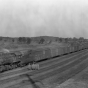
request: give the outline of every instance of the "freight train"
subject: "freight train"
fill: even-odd
[[[18,54],[13,53],[5,54],[2,56],[0,56],[0,72],[2,72],[13,69],[18,67],[22,67],[28,65],[30,63],[37,63],[35,62],[46,60],[52,58],[56,56],[61,56],[62,55],[71,53],[85,49],[87,49],[88,47],[88,43],[85,43],[83,44],[71,46],[67,46],[61,47],[56,46],[54,47],[50,46],[42,48],[40,48],[33,50],[28,50],[24,55],[20,53],[21,54],[16,55]]]
[[[88,47],[88,46],[84,46],[82,45],[80,46],[76,46],[72,47],[74,46],[70,46],[66,47],[68,46],[60,47],[46,47],[37,49],[32,51],[28,51],[21,59],[21,64],[26,64],[36,62],[34,63],[41,61],[49,59],[54,57],[63,55],[75,52],[85,49],[87,49]]]

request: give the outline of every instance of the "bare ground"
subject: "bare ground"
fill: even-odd
[[[58,84],[54,84],[57,86],[53,88],[88,88],[88,67],[80,73],[70,79],[66,81],[60,85]],[[51,88],[52,88],[52,87],[51,86]]]

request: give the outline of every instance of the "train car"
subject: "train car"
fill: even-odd
[[[52,57],[51,56],[51,52],[50,48],[44,47],[45,48],[40,48],[34,51],[35,52],[34,55],[34,60],[37,61],[42,60],[48,58]]]
[[[49,57],[54,57],[58,55],[58,48],[57,47],[53,48],[55,47],[48,47],[50,48],[51,56]]]
[[[72,51],[72,47],[69,46],[68,49],[69,47],[69,53],[73,52]]]
[[[42,50],[46,53],[42,54],[44,55],[44,60],[46,58],[50,58],[51,56],[51,49],[46,47],[46,48]]]
[[[19,63],[21,64],[30,63],[28,62],[33,62],[34,60],[33,56],[34,58],[33,53],[35,52],[31,51],[28,51],[25,55],[20,58],[19,58],[21,62]]]
[[[74,52],[75,50],[73,46],[71,48],[71,52]]]
[[[67,48],[65,50],[67,51],[65,52],[66,54],[70,53],[69,47],[68,46],[64,48]]]
[[[63,47],[59,47],[58,50],[58,54],[59,56],[64,54],[64,52]]]
[[[65,52],[65,47],[62,47],[62,51],[63,49],[62,54],[64,55],[66,51]]]
[[[38,61],[43,60],[47,58],[50,58],[51,56],[51,52],[49,48],[44,48],[46,49],[42,48],[39,48],[41,49],[33,50],[32,49],[31,53],[29,52],[22,57],[21,59],[21,63],[32,63]]]
[[[69,51],[68,53],[74,52],[72,51],[72,47],[71,46],[67,47],[69,48],[68,52]]]

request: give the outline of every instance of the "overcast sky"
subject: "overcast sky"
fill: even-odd
[[[83,37],[88,38],[88,0],[0,0],[0,36],[7,36],[16,37],[23,36],[28,37],[39,36],[43,36],[47,35],[50,36],[67,37]]]

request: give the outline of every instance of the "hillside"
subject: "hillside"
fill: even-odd
[[[34,49],[39,47],[52,46],[50,47],[55,46],[69,46],[75,44],[83,44],[81,43],[87,41],[87,39],[82,38],[76,39],[78,38],[62,38],[50,36],[39,36],[37,37],[13,37],[15,38],[7,37],[0,37],[0,53],[3,49],[7,49],[11,51],[19,50],[28,49]]]

